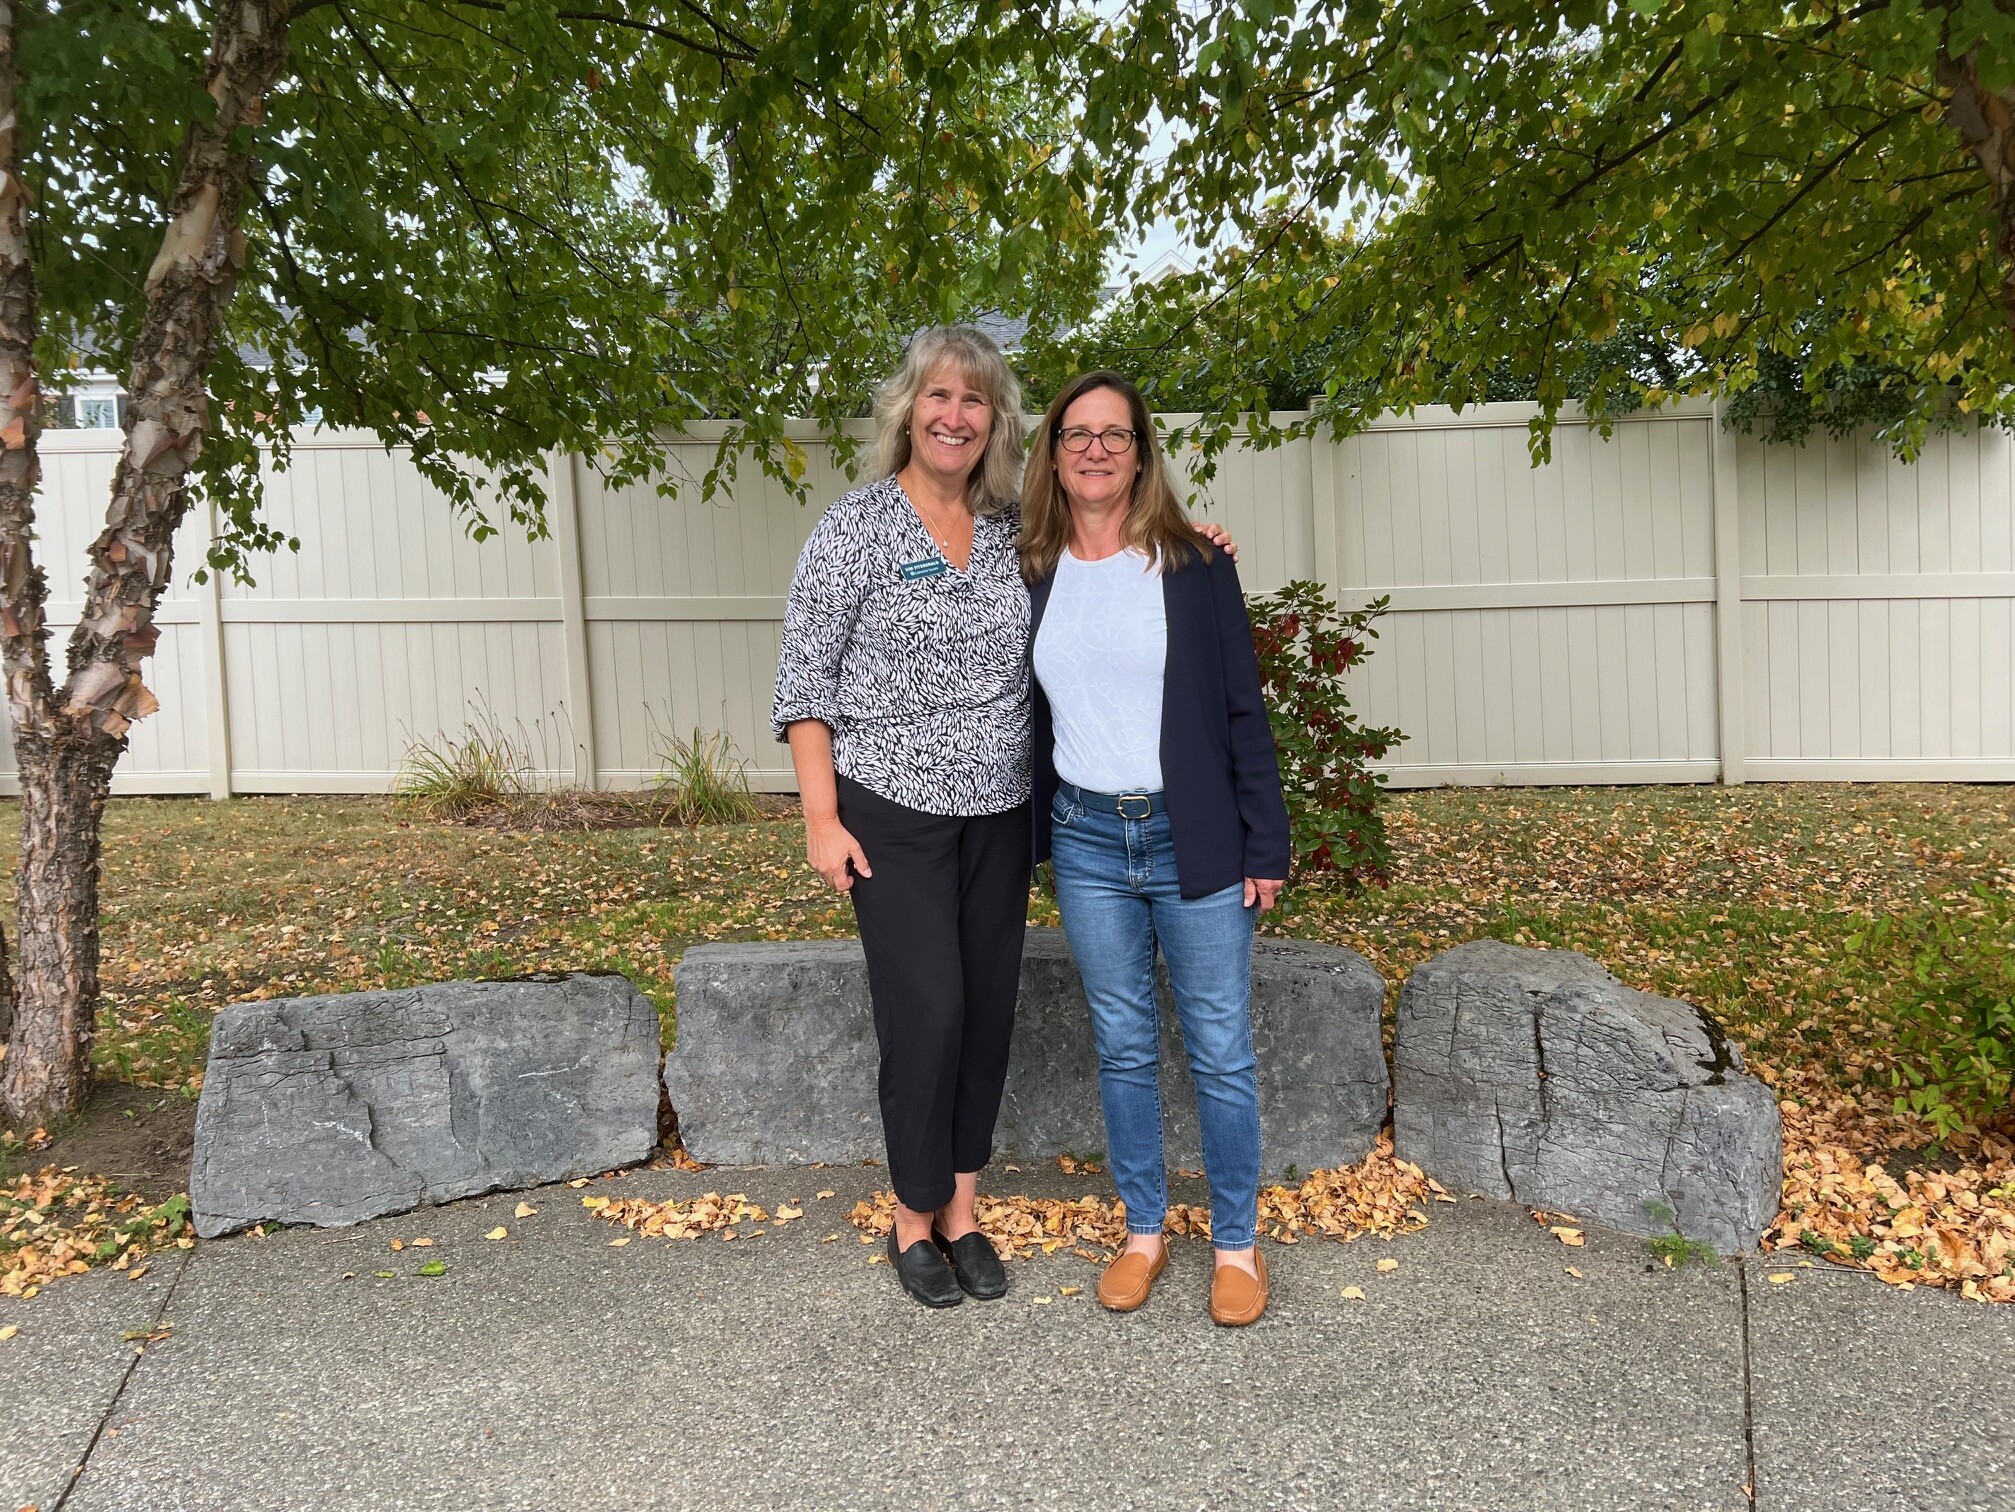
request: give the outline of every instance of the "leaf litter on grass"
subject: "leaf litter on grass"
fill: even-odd
[[[1786,1132],[1784,1206],[1764,1241],[1769,1252],[1803,1251],[1839,1266],[1868,1271],[1889,1285],[1948,1288],[1973,1301],[2015,1303],[2015,1143],[1992,1133],[1970,1139],[1951,1169],[1907,1168],[1899,1179],[1881,1163],[1885,1151],[1868,1143],[1865,1122],[1850,1099],[1838,1098],[1822,1105],[1781,1104]]]
[[[53,1280],[104,1266],[137,1277],[146,1273],[146,1256],[165,1248],[191,1248],[187,1197],[179,1195],[155,1206],[135,1195],[117,1193],[105,1178],[50,1166],[19,1176],[0,1189],[0,1296],[31,1297]]]
[[[1359,893],[1299,884],[1265,929],[1356,947],[1397,987],[1412,966],[1464,939],[1483,936],[1584,950],[1632,985],[1698,1002],[1744,1044],[1752,1069],[1797,1108],[1828,1108],[1836,1129],[1828,1178],[1881,1161],[1898,1189],[1878,1201],[1846,1180],[1804,1176],[1820,1145],[1787,1113],[1787,1218],[1847,1249],[1827,1258],[1871,1268],[1877,1249],[1924,1285],[1942,1264],[1887,1221],[1921,1191],[1933,1217],[1949,1209],[1986,1230],[1973,1263],[1989,1267],[2010,1201],[2001,1163],[1976,1139],[1963,1181],[1932,1169],[1892,1176],[1931,1131],[1890,1111],[1894,1040],[1882,996],[1908,973],[1904,960],[1843,960],[1843,942],[1877,913],[1937,912],[1983,887],[2015,889],[2015,814],[2003,790],[1957,785],[1775,784],[1735,788],[1428,790],[1395,794],[1384,806],[1397,858],[1391,887]],[[416,821],[379,798],[116,799],[106,808],[104,862],[104,1000],[94,1054],[100,1073],[149,1086],[199,1086],[211,1017],[228,1001],[541,970],[616,969],[631,975],[673,1027],[672,968],[691,941],[851,935],[848,906],[806,870],[795,816],[697,828],[532,833]],[[1953,1274],[1990,1297],[2000,1277]],[[1054,924],[1054,908],[1035,896],[1030,921]]]

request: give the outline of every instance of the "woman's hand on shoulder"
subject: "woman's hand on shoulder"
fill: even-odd
[[[872,876],[871,868],[858,842],[835,818],[808,820],[806,827],[808,863],[830,886],[842,891],[850,890],[856,875],[863,877]]]
[[[1247,877],[1244,881],[1244,905],[1249,908],[1257,904],[1258,912],[1263,914],[1275,906],[1285,885],[1285,879],[1258,879]]]
[[[1223,526],[1213,521],[1193,521],[1192,526],[1200,535],[1236,562],[1239,558],[1239,552],[1235,542]]]

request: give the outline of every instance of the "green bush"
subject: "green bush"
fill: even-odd
[[[1884,917],[1846,941],[1849,951],[1873,954],[1887,946],[1908,958],[1908,976],[1891,1016],[1898,1029],[1893,1069],[1897,1111],[1919,1114],[1932,1123],[1941,1138],[1969,1125],[1990,1123],[2011,1113],[2011,1090],[2015,1090],[2015,901],[1980,887],[1969,905],[1902,922]]]
[[[1359,610],[1341,613],[1320,583],[1296,580],[1275,593],[1251,597],[1249,605],[1260,669],[1290,818],[1296,875],[1337,874],[1353,884],[1382,883],[1390,874],[1391,854],[1378,804],[1385,778],[1369,768],[1404,737],[1398,729],[1363,727],[1343,690],[1344,675],[1366,659],[1388,600],[1382,598]]]

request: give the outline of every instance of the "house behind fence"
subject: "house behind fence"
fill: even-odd
[[[1999,429],[1934,437],[1914,465],[1858,441],[1775,448],[1723,430],[1706,402],[1618,422],[1610,439],[1564,415],[1547,466],[1529,466],[1526,403],[1417,411],[1341,443],[1305,440],[1265,451],[1237,442],[1198,503],[1238,538],[1248,592],[1316,577],[1346,605],[1388,595],[1392,610],[1351,694],[1368,721],[1407,732],[1387,769],[1394,784],[1811,780],[2015,780],[2015,439]],[[583,457],[558,458],[550,476],[550,539],[529,543],[510,528],[478,545],[405,457],[358,433],[304,434],[288,471],[268,477],[266,515],[303,546],[257,563],[258,586],[189,583],[212,526],[199,512],[183,531],[150,679],[163,708],[135,728],[115,793],[384,792],[409,745],[488,723],[513,735],[551,779],[627,789],[650,781],[665,742],[698,729],[730,735],[760,789],[791,789],[789,758],[766,730],[783,600],[798,550],[823,504],[850,485],[809,426],[794,433],[811,455],[809,505],[747,467],[729,494],[703,502],[699,486],[723,429],[701,425],[671,449],[672,498],[647,483],[614,490]],[[56,657],[77,613],[85,544],[100,527],[119,436],[111,431],[46,431],[38,556],[51,580]]]

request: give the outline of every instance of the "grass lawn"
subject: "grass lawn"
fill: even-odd
[[[1965,904],[1976,887],[2015,891],[2015,794],[2003,786],[1761,785],[1743,788],[1449,789],[1395,794],[1386,809],[1398,862],[1391,886],[1356,894],[1317,885],[1296,888],[1269,930],[1353,945],[1395,984],[1413,964],[1465,939],[1486,936],[1583,950],[1631,984],[1685,998],[1714,1012],[1769,1074],[1842,1091],[1887,1090],[1891,1059],[1883,1006],[1906,985],[1907,962],[1844,946],[1874,916],[1910,917]],[[675,1027],[672,969],[689,942],[853,934],[850,909],[803,866],[800,825],[789,814],[746,825],[534,833],[420,820],[386,799],[207,799],[116,799],[105,814],[104,1003],[96,1054],[101,1071],[124,1083],[181,1088],[200,1077],[211,1015],[229,1001],[551,969],[617,969],[631,976]],[[0,846],[13,849],[15,812],[0,809]],[[1047,898],[1033,898],[1031,921],[1057,922]]]
[[[1912,991],[1907,951],[1847,945],[1876,918],[1917,919],[1972,905],[1976,889],[2015,893],[2015,793],[2003,786],[1803,785],[1431,791],[1395,794],[1386,810],[1398,861],[1390,886],[1355,894],[1319,885],[1297,887],[1269,930],[1347,944],[1368,955],[1394,986],[1414,964],[1463,940],[1483,936],[1584,950],[1630,984],[1697,1002],[1720,1018],[1785,1101],[1794,1142],[1832,1141],[1826,1203],[1867,1210],[1836,1230],[1863,1260],[1868,1225],[1919,1199],[1918,1188],[1880,1186],[1918,1164],[1912,1184],[1955,1162],[1949,1149],[1911,1156],[1931,1138],[1927,1125],[1890,1114],[1894,1003]],[[651,996],[674,1031],[673,965],[692,941],[851,935],[851,910],[803,866],[801,827],[790,813],[743,825],[536,832],[429,821],[384,799],[132,799],[113,801],[105,818],[103,1006],[95,1059],[110,1080],[189,1095],[199,1084],[212,1014],[231,1001],[558,969],[620,969]],[[1973,1184],[1998,1214],[2015,1212],[2004,1156],[1990,1147]],[[1792,1225],[1778,1239],[1828,1254],[1824,1232]],[[1985,1236],[1996,1275],[2015,1215]],[[0,809],[0,844],[12,849],[16,817]],[[1035,897],[1030,920],[1056,923],[1049,901]],[[1876,1258],[1913,1252],[1902,1237]]]

